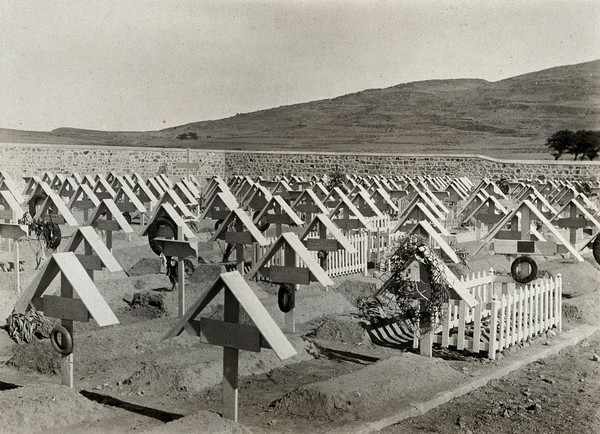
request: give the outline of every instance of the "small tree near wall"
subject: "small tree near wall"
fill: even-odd
[[[546,145],[550,150],[557,161],[562,155],[567,154],[574,155],[574,161],[580,157],[580,161],[586,159],[593,160],[599,156],[600,150],[600,131],[580,130],[574,132],[570,130],[560,130],[547,139]]]

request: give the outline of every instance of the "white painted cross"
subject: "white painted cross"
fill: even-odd
[[[189,181],[190,177],[190,169],[199,169],[200,167],[199,163],[191,163],[190,160],[190,148],[187,148],[187,159],[186,163],[180,163],[176,164],[177,169],[178,168],[182,168],[187,169],[187,176],[186,176]]]

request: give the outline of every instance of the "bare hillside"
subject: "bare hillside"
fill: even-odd
[[[0,141],[78,144],[130,145],[232,149],[389,152],[414,153],[479,153],[497,157],[550,158],[544,146],[546,138],[558,129],[600,129],[600,60],[591,62],[553,68],[494,82],[474,79],[421,81],[380,89],[367,90],[335,98],[241,114],[221,120],[198,122],[153,132],[108,132],[63,128],[49,132],[30,132],[0,129]],[[195,132],[197,139],[182,140],[177,136]]]

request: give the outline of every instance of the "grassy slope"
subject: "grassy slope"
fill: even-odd
[[[383,89],[372,89],[331,99],[264,110],[215,121],[198,122],[154,132],[107,132],[61,128],[49,133],[0,130],[0,141],[44,143],[168,146],[232,149],[296,149],[300,150],[432,153],[480,153],[497,157],[550,158],[544,146],[546,138],[558,129],[600,129],[600,60],[592,62],[549,69],[496,82],[470,79],[414,82]],[[199,140],[177,140],[177,134],[192,131],[198,134]]]

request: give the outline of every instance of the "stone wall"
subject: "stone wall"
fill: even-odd
[[[131,174],[136,172],[145,177],[153,176],[164,170],[169,176],[181,176],[187,174],[186,169],[178,166],[178,164],[187,162],[187,151],[183,149],[177,149],[99,146],[95,147],[56,145],[37,145],[0,143],[0,170],[7,171],[15,179],[25,176],[38,175],[46,170],[55,173],[70,173],[75,172],[81,175],[114,172],[118,174]],[[199,169],[194,169],[189,172],[200,177],[217,175],[226,176],[225,170],[225,154],[221,151],[190,151],[190,163],[199,163]]]
[[[192,174],[201,177],[216,175],[225,176],[241,174],[250,176],[305,175],[330,173],[337,168],[347,173],[394,175],[417,175],[422,174],[460,176],[469,176],[475,179],[484,177],[515,176],[519,178],[531,178],[538,177],[572,179],[600,178],[600,162],[584,162],[541,160],[502,160],[476,155],[432,155],[315,153],[243,151],[190,150],[190,162],[199,164],[199,168],[191,170]],[[163,170],[170,176],[184,176],[187,170],[177,165],[187,162],[187,151],[183,149],[128,147],[41,145],[0,143],[0,170],[7,171],[15,179],[44,172],[92,174],[114,172],[119,174],[138,172],[144,177],[153,176]]]
[[[345,173],[393,175],[433,175],[468,176],[472,178],[499,177],[504,174],[520,178],[530,178],[539,177],[569,179],[581,179],[600,178],[600,162],[585,162],[542,160],[502,160],[476,155],[418,155],[396,154],[354,154],[275,152],[254,152],[226,151],[226,173],[233,175],[265,176],[284,175],[305,175],[329,173],[337,168]]]

